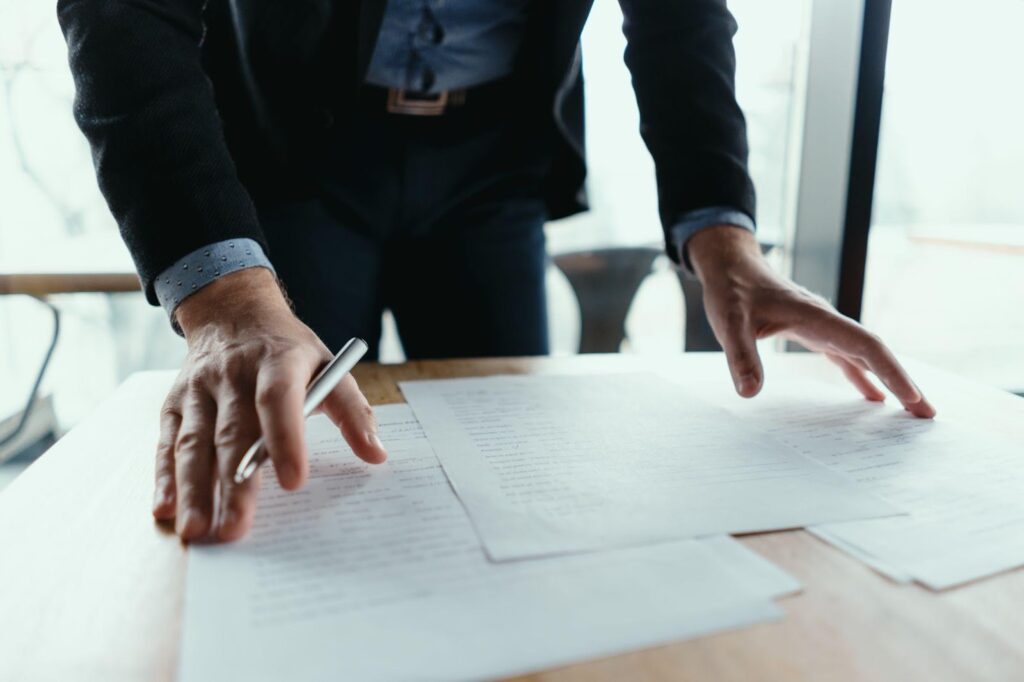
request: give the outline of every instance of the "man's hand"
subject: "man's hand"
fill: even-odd
[[[247,532],[253,520],[258,476],[238,486],[233,475],[244,453],[262,433],[281,486],[292,491],[300,487],[308,474],[302,408],[307,384],[332,355],[314,333],[294,316],[270,271],[258,267],[224,276],[185,300],[175,314],[188,342],[188,358],[163,406],[157,454],[153,515],[160,520],[176,518],[176,532],[186,541],[213,533],[221,540],[237,539]],[[347,376],[321,406],[360,458],[371,464],[386,460],[371,409],[352,376]],[[215,488],[219,488],[218,528],[213,528]]]
[[[906,409],[918,417],[932,418],[935,412],[891,352],[879,338],[854,321],[840,314],[823,299],[774,272],[762,256],[754,235],[740,228],[724,225],[701,230],[687,242],[689,258],[704,287],[704,303],[711,326],[726,355],[736,389],[741,396],[752,397],[760,391],[763,381],[763,371],[755,341],[778,333],[812,350],[822,352],[841,369],[847,378],[868,400],[881,401],[886,396],[866,374],[873,373],[898,398]]]

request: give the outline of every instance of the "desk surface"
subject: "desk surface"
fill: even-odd
[[[176,675],[184,586],[185,550],[171,533],[151,521],[149,510],[157,412],[174,373],[147,373],[134,376],[87,420],[71,432],[0,495],[0,680],[171,681]],[[536,682],[583,680],[787,680],[1024,679],[1024,569],[937,595],[917,586],[898,586],[801,530],[744,537],[742,542],[798,577],[805,587],[803,594],[781,601],[787,617],[776,622],[536,674],[522,679]],[[401,402],[396,380],[503,373],[601,371],[654,368],[691,377],[695,382],[728,379],[719,354],[691,354],[665,359],[595,356],[559,359],[453,361],[359,366],[356,375],[372,403]],[[818,358],[804,355],[769,357],[768,375],[832,376]],[[1019,431],[1024,401],[1008,400],[1006,412],[976,416]],[[918,372],[918,379],[941,411],[943,399]]]

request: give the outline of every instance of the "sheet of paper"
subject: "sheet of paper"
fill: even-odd
[[[914,581],[914,577],[905,571],[883,561],[859,547],[846,542],[843,538],[829,531],[825,527],[819,526],[806,529],[813,535],[845,552],[855,559],[865,564],[872,569],[897,583],[906,584]]]
[[[831,471],[677,385],[649,373],[581,376],[511,376],[401,383],[402,390],[416,414],[493,560],[508,560],[723,533],[739,533],[800,527],[817,523],[892,515],[899,509],[866,492],[843,475]]]
[[[780,568],[728,535],[716,535],[697,540],[703,545],[712,548],[727,570],[744,583],[748,589],[758,594],[776,598],[793,595],[802,591],[802,584]]]
[[[935,421],[915,419],[897,407],[866,402],[847,391],[819,383],[774,382],[754,401],[728,401],[731,408],[798,450],[857,480],[860,484],[910,512],[907,516],[823,525],[813,531],[862,558],[872,558],[883,573],[909,575],[933,589],[943,589],[1024,564],[1024,448],[1016,436],[994,430],[972,428],[973,420],[960,418],[956,401],[945,401]]]
[[[714,538],[524,562],[491,563],[486,559],[471,525],[409,407],[402,405],[376,408],[390,461],[375,467],[358,462],[325,417],[311,418],[307,431],[311,454],[311,480],[303,490],[289,494],[279,489],[271,476],[264,476],[255,526],[249,538],[235,544],[190,548],[180,680],[186,682],[215,679],[276,680],[460,680],[505,676],[650,646],[776,618],[781,614],[769,599],[800,588],[789,576],[729,538]]]

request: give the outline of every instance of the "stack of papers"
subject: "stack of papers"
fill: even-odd
[[[907,516],[814,526],[811,531],[897,581],[916,580],[933,589],[945,589],[1024,564],[1024,473],[1022,444],[1010,435],[970,428],[973,420],[962,417],[955,401],[944,402],[935,421],[916,419],[895,407],[859,400],[847,391],[813,382],[783,384],[776,382],[754,401],[724,400],[731,410],[790,445],[835,470],[844,472],[864,487],[909,512]]]
[[[326,417],[310,419],[311,481],[302,491],[287,494],[265,475],[254,530],[241,543],[192,547],[188,572],[181,680],[486,679],[518,674],[770,620],[782,615],[772,599],[800,590],[793,579],[725,534],[804,527],[898,581],[915,580],[938,590],[1024,564],[1024,474],[1018,445],[1004,435],[969,430],[948,404],[935,422],[915,419],[893,407],[867,403],[825,384],[775,381],[753,402],[724,397],[724,391],[701,393],[653,375],[495,377],[402,383],[409,404],[375,408],[389,461],[374,467],[358,461]]]
[[[310,419],[311,481],[300,492],[284,493],[270,476],[264,476],[255,526],[250,536],[236,544],[193,546],[190,551],[180,680],[184,682],[213,679],[280,680],[459,680],[506,676],[645,647],[773,619],[782,615],[771,599],[800,589],[794,580],[729,537],[677,541],[611,551],[496,564],[486,558],[470,522],[411,410],[403,405],[376,407],[381,436],[391,456],[386,464],[371,467],[357,460],[325,417]]]
[[[799,453],[724,410],[707,404],[687,389],[649,373],[594,376],[510,376],[401,383],[401,387],[475,525],[489,556],[497,561],[601,549],[714,534],[764,531],[899,514],[899,510],[846,477]]]

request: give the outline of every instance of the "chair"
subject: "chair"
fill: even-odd
[[[647,247],[632,248],[613,248],[567,253],[554,257],[554,263],[569,281],[579,305],[581,325],[579,353],[617,353],[626,336],[625,321],[634,298],[640,286],[650,273],[660,250]]]
[[[663,253],[662,249],[649,246],[635,247],[616,247],[566,253],[555,256],[552,260],[568,281],[576,297],[580,309],[581,327],[579,353],[603,353],[618,352],[627,335],[625,321],[637,292],[644,281],[651,273],[655,262]],[[712,352],[721,350],[708,321],[704,307],[702,286],[698,280],[677,268],[676,273],[684,298],[685,329],[684,350],[688,352]],[[762,242],[762,252],[768,254],[776,245]]]

